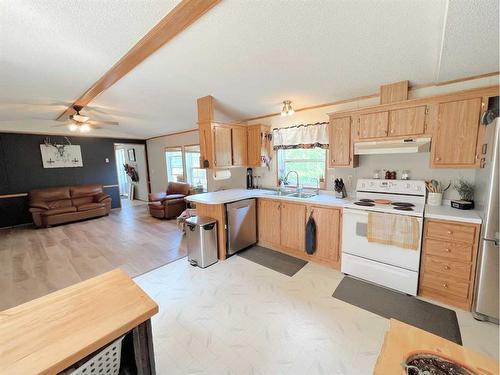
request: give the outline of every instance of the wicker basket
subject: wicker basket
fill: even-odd
[[[83,364],[75,369],[68,369],[62,373],[66,375],[118,375],[120,370],[121,352],[122,341],[125,336],[123,336],[99,352],[93,357]]]

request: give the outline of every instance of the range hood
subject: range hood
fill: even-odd
[[[354,154],[357,155],[389,154],[417,153],[422,152],[430,152],[430,138],[409,138],[411,139],[406,139],[382,141],[360,142],[356,142],[354,145]]]

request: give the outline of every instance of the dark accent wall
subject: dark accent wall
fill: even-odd
[[[68,137],[72,144],[81,146],[83,167],[67,168],[43,168],[40,150],[40,144],[44,143],[45,135],[0,133],[0,195],[26,193],[33,189],[68,185],[91,184],[118,185],[114,148],[114,143],[124,143],[145,144],[145,140],[118,139],[90,137]],[[28,209],[28,197],[0,199],[0,227],[15,225],[32,222]],[[112,196],[112,208],[120,207],[120,201],[118,187],[104,189]],[[64,136],[50,136],[50,140],[59,144],[64,143]],[[107,157],[110,163],[104,162]]]

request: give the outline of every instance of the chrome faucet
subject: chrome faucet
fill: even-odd
[[[288,185],[288,177],[291,173],[295,173],[297,180],[296,188],[296,192],[300,192],[299,183],[299,176],[297,172],[292,170],[288,172],[283,180],[285,185]]]

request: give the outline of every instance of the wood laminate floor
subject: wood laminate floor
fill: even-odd
[[[0,311],[17,305],[97,275],[115,268],[123,268],[132,278],[185,256],[186,248],[182,233],[177,227],[175,220],[166,221],[153,218],[147,213],[147,204],[112,211],[109,216],[45,229],[35,229],[31,226],[26,226],[0,230]]]

